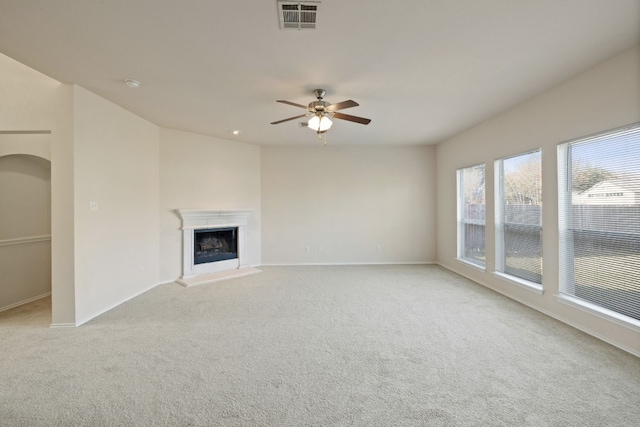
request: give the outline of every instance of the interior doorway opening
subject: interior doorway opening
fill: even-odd
[[[34,135],[26,133],[7,134],[3,132],[0,136],[0,224],[0,274],[3,279],[0,283],[0,319],[15,321],[29,311],[33,317],[34,309],[40,316],[48,316],[49,325],[51,320],[51,295],[52,291],[51,264],[51,169],[49,135],[40,133]]]

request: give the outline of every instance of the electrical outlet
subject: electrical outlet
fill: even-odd
[[[96,201],[90,201],[89,203],[89,207],[90,211],[97,211],[98,209],[98,202]]]
[[[305,252],[310,252],[310,247],[309,246],[305,246]]]

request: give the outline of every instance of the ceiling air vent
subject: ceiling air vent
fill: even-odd
[[[280,24],[280,29],[316,29],[316,15],[320,1],[314,1],[296,2],[292,1],[278,1],[278,8]]]

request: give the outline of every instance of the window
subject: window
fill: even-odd
[[[525,285],[542,284],[542,202],[541,179],[541,152],[538,151],[499,160],[495,164],[496,179],[496,271],[517,279],[526,281]],[[535,290],[542,287],[534,285]]]
[[[481,164],[457,170],[458,194],[458,258],[465,261],[484,267],[485,263],[485,165]]]
[[[614,319],[640,326],[640,125],[636,125],[561,144],[558,148],[560,259],[560,299],[587,308]]]

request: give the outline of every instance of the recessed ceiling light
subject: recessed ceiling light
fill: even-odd
[[[136,80],[130,79],[125,79],[124,81],[127,86],[131,88],[137,88],[140,86],[140,82]]]
[[[233,130],[232,133],[234,135],[238,135],[240,132],[240,130]]]

